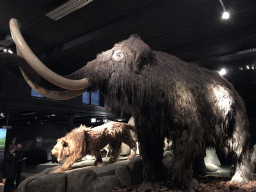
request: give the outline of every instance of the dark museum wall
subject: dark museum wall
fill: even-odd
[[[63,136],[77,125],[74,123],[74,119],[71,115],[62,121],[58,122],[46,122],[33,123],[29,124],[28,122],[20,124],[15,124],[9,123],[12,127],[11,129],[7,129],[6,148],[12,143],[12,139],[16,137],[16,143],[21,143],[23,146],[23,150],[26,151],[30,150],[35,147],[40,148],[46,151],[48,160],[52,159],[51,158],[51,150],[56,143],[57,139]],[[28,85],[23,78],[18,77],[6,70],[1,69],[1,82],[0,101],[3,105],[8,103],[8,105],[20,105],[31,104],[36,105],[40,109],[42,103],[50,103],[47,105],[56,105],[65,107],[66,106],[81,106],[82,102],[81,96],[75,98],[70,100],[64,101],[49,101],[48,99],[44,99],[31,97],[31,89]],[[0,127],[7,124],[7,122],[0,122]],[[86,125],[90,127],[90,124]]]
[[[21,78],[21,76],[14,76],[16,75],[12,73],[7,70],[1,69],[2,73],[2,84],[1,88],[0,97],[4,99],[1,101],[5,101],[6,99],[10,100],[14,100],[18,102],[25,102],[23,101],[35,102],[39,99],[31,97],[31,89],[27,83],[25,82],[24,78]],[[55,101],[55,102],[68,104],[77,105],[81,105],[82,103],[81,95],[77,97],[69,100],[63,101]]]
[[[24,79],[22,79],[16,76],[12,73],[7,70],[4,70],[2,67],[1,72],[1,80],[2,78],[1,92],[0,96],[5,99],[15,99],[19,100],[21,98],[28,98],[29,100],[30,94],[30,89],[28,85],[25,84],[27,84]]]
[[[56,143],[57,138],[59,138],[65,135],[68,131],[68,127],[67,122],[62,122],[64,123],[39,123],[34,125],[28,126],[14,126],[8,133],[8,140],[11,141],[15,136],[16,140],[16,143],[21,143],[23,146],[23,150],[26,151],[30,150],[33,148],[40,148],[46,151],[47,153],[47,159],[51,161],[51,151],[53,147]]]

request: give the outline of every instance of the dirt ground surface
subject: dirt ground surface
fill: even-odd
[[[246,184],[232,183],[230,182],[230,178],[219,177],[209,176],[204,176],[206,177],[201,177],[198,179],[199,183],[198,192],[227,192],[231,191],[236,192],[251,192],[255,190],[256,192],[256,180],[250,182]],[[168,182],[162,182],[160,183],[161,187],[153,191],[158,192],[182,192],[182,190],[180,190],[174,187],[174,186],[171,182],[167,181]],[[121,188],[117,188],[110,190],[113,192],[137,192],[139,187],[141,187],[138,185],[136,186],[130,186]],[[144,190],[144,192],[152,191],[153,190]]]

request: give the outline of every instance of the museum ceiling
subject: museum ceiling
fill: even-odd
[[[63,8],[63,5],[69,4],[73,1],[61,0],[29,0],[17,1],[2,0],[0,8],[0,48],[12,48],[15,52],[15,47],[10,39],[9,20],[14,17],[19,20],[21,24],[21,31],[28,44],[36,54],[49,68],[62,75],[68,74],[82,67],[89,61],[95,58],[97,54],[110,48],[117,42],[127,38],[132,34],[137,34],[154,50],[160,50],[175,55],[186,61],[194,62],[213,70],[219,70],[225,66],[228,71],[226,78],[238,85],[247,85],[254,88],[255,80],[254,66],[256,59],[256,1],[252,0],[143,0],[93,0],[87,1],[77,0],[77,2],[85,2],[86,5],[58,19],[57,17],[51,18],[51,13],[58,9]],[[224,9],[230,13],[230,18],[226,20],[222,19],[222,14]]]

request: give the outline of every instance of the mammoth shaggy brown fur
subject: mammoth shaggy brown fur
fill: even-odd
[[[96,157],[94,164],[96,166],[101,163],[102,163],[102,159],[100,151],[102,148],[108,144],[111,146],[112,151],[109,162],[112,163],[116,161],[120,153],[120,149],[122,142],[128,145],[131,149],[131,153],[127,159],[133,159],[136,155],[136,145],[132,138],[130,134],[130,130],[133,130],[133,126],[129,125],[125,123],[117,122],[110,122],[94,128],[89,128],[85,126],[81,125],[80,127],[74,129],[63,137],[57,140],[57,143],[52,150],[52,155],[56,155],[59,162],[65,162],[57,171],[65,171],[69,168],[78,160],[90,153]]]
[[[154,51],[135,34],[128,39],[115,44],[113,48],[98,55],[96,59],[90,62],[79,70],[67,76],[68,79],[89,79],[88,91],[100,89],[110,104],[119,106],[134,117],[143,163],[143,170],[144,182],[140,189],[152,188],[165,178],[165,169],[162,164],[164,140],[165,136],[173,141],[173,155],[171,167],[168,171],[167,177],[183,189],[190,189],[192,177],[201,173],[195,171],[202,167],[205,154],[205,148],[219,146],[228,153],[232,153],[235,167],[235,173],[232,177],[232,181],[246,182],[253,179],[250,164],[248,147],[250,140],[248,128],[248,120],[243,100],[231,84],[217,73],[191,63],[185,62],[174,56],[160,51]],[[50,91],[67,91],[52,85],[41,77],[25,63],[22,68],[28,79],[38,87]]]

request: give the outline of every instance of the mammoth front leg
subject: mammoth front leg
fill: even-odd
[[[197,165],[193,164],[197,156],[201,162],[202,161],[203,153],[201,154],[203,148],[202,145],[202,135],[199,139],[198,135],[193,134],[197,132],[198,131],[192,131],[186,130],[182,132],[181,137],[177,138],[173,141],[173,145],[174,155],[172,159],[171,166],[168,175],[168,179],[174,182],[177,186],[178,187],[187,191],[193,190],[197,190],[198,189],[193,189],[193,182],[197,182],[193,177],[193,165],[195,169]],[[194,174],[198,174],[200,173],[196,173]]]
[[[194,178],[198,178],[200,176],[205,176],[207,173],[206,165],[205,164],[204,159],[206,156],[206,149],[204,144],[202,142],[202,146],[201,148],[198,152],[195,158],[193,165],[193,176]]]
[[[232,133],[232,138],[227,141],[231,148],[233,153],[234,153],[233,158],[235,169],[234,175],[232,177],[231,181],[243,183],[247,183],[249,181],[253,180],[253,167],[251,163],[251,158],[249,152],[249,144],[248,142],[249,138],[249,134],[246,130],[240,131],[237,127],[233,134]]]
[[[161,134],[161,131],[157,131],[157,127],[153,126],[149,122],[145,121],[141,121],[136,127],[138,130],[138,139],[140,143],[141,154],[143,163],[143,183],[139,189],[140,190],[152,189],[156,188],[160,186],[159,183],[160,181],[165,180],[165,174],[166,172],[162,163],[163,155],[163,149],[164,141],[163,143],[164,138]]]

